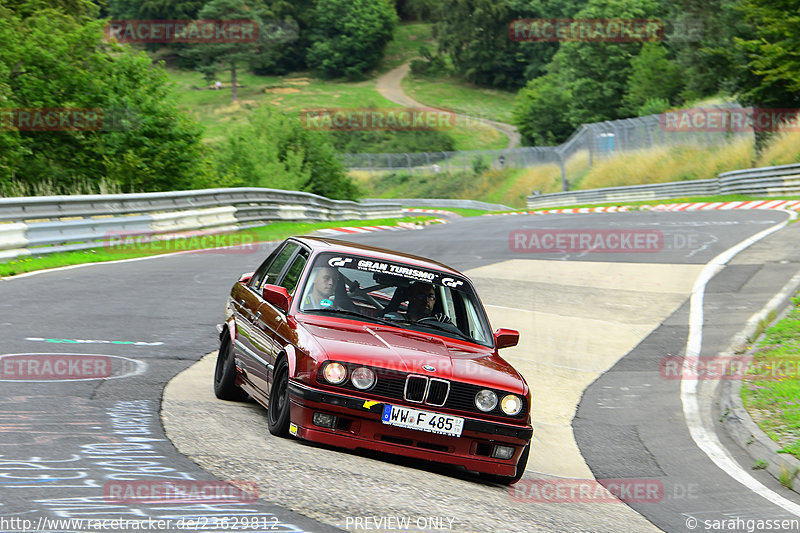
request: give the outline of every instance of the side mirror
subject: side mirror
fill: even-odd
[[[497,349],[499,349],[516,346],[519,341],[519,332],[515,330],[503,328],[499,328],[494,333],[495,342]]]
[[[241,275],[238,281],[240,283],[245,285],[249,283],[252,278],[254,274],[254,272],[249,272]]]
[[[264,300],[281,310],[282,312],[287,313],[290,306],[291,297],[286,288],[275,285],[268,284],[263,287],[262,293]]]

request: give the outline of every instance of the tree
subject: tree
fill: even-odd
[[[479,85],[508,89],[516,89],[523,86],[527,80],[544,74],[546,66],[558,48],[558,44],[551,42],[522,42],[513,39],[509,32],[509,25],[513,20],[528,18],[547,18],[565,16],[563,10],[567,8],[567,2],[546,2],[522,0],[441,0],[439,19],[435,27],[440,52],[449,54],[455,68],[466,80]]]
[[[626,111],[631,114],[636,115],[641,107],[650,99],[657,99],[666,100],[671,103],[676,103],[683,84],[680,67],[668,58],[666,50],[660,43],[648,42],[643,45],[638,56],[632,59],[631,63],[632,67],[623,101]]]
[[[109,0],[109,14],[112,19],[192,20],[197,18],[199,12],[205,4],[205,0]]]
[[[318,0],[314,17],[315,23],[312,35],[312,45],[307,56],[309,66],[326,76],[332,77],[345,76],[354,80],[377,66],[383,56],[387,44],[391,41],[399,19],[391,3],[387,0]]]
[[[15,14],[21,18],[26,18],[31,16],[40,11],[50,9],[73,18],[80,21],[87,21],[96,17],[99,12],[99,7],[91,0],[0,0],[0,6],[5,6],[10,12]]]
[[[315,6],[316,0],[266,0],[266,10],[270,15],[270,19],[264,18],[266,27],[264,34],[270,34],[270,27],[273,23],[284,29],[296,28],[296,35],[287,37],[276,43],[274,39],[268,39],[266,44],[260,44],[261,54],[250,65],[254,72],[261,75],[274,74],[282,75],[289,72],[307,69],[306,55],[312,43],[311,37],[312,29],[316,26],[315,13]]]
[[[748,39],[753,37],[753,29],[739,10],[740,0],[679,0],[671,5],[669,18],[674,22],[665,34],[665,45],[679,66],[684,85],[680,99],[685,101],[697,100],[720,93],[733,94],[746,67],[746,58],[743,51],[732,45],[736,37]]]
[[[30,189],[45,182],[64,192],[70,192],[76,182],[98,183],[101,178],[116,184],[124,191],[168,190],[188,187],[197,173],[202,155],[200,142],[202,131],[196,122],[179,112],[170,91],[167,76],[162,67],[154,67],[147,56],[104,41],[103,21],[82,22],[63,12],[49,9],[20,11],[27,15],[22,16],[0,6],[0,98],[3,108],[33,111],[54,108],[82,110],[102,116],[102,124],[55,131],[27,131],[12,124],[0,129],[0,183],[18,182]]]
[[[439,11],[439,0],[397,0],[396,8],[400,19],[407,21],[430,21],[435,19]]]
[[[571,97],[569,93],[561,88],[555,75],[547,75],[529,81],[525,87],[518,92],[513,115],[513,122],[517,126],[525,144],[537,146],[545,146],[558,144],[566,140],[574,129],[567,116],[568,108]]]
[[[238,41],[226,42],[202,42],[188,46],[181,54],[195,62],[197,69],[205,72],[207,76],[216,69],[225,67],[230,70],[232,93],[232,101],[236,102],[238,98],[238,90],[237,69],[257,59],[259,52],[259,45],[256,41],[250,42],[243,39]],[[200,11],[197,17],[201,20],[251,20],[257,26],[259,36],[263,29],[261,15],[265,12],[248,7],[244,0],[211,0]]]
[[[763,0],[744,0],[741,9],[747,20],[754,29],[755,34],[753,39],[736,39],[737,46],[746,54],[748,71],[741,83],[743,99],[749,103],[765,106],[788,107],[797,107],[800,103],[800,36],[796,30],[800,21],[800,2],[796,0],[786,0],[779,2],[770,2]]]
[[[746,19],[753,27],[754,37],[750,39],[735,38],[736,48],[746,56],[747,67],[740,72],[738,87],[740,91],[740,102],[759,108],[784,108],[793,109],[796,121],[797,110],[800,105],[800,37],[797,33],[797,26],[800,21],[800,3],[796,0],[786,0],[776,3],[772,3],[761,0],[744,0],[740,8]],[[757,130],[755,134],[757,152],[763,148],[776,131]]]
[[[631,62],[643,45],[639,42],[601,42],[571,41],[562,43],[554,57],[552,71],[557,73],[559,84],[570,92],[569,118],[572,125],[624,118],[626,114],[622,105],[628,79],[632,70]],[[611,4],[603,0],[590,0],[574,17],[581,19],[610,19],[614,18],[637,19],[664,18],[662,11],[656,0],[619,0]]]

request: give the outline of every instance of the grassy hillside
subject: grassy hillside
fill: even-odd
[[[228,74],[219,78],[223,83],[223,89],[217,90],[207,83],[200,72],[170,69],[169,74],[176,84],[181,106],[190,111],[206,128],[206,140],[212,142],[218,140],[224,133],[226,126],[235,122],[245,120],[253,108],[268,104],[288,112],[297,113],[298,120],[303,109],[314,108],[347,108],[371,106],[380,107],[397,107],[383,96],[375,89],[374,80],[356,83],[325,81],[297,74],[281,77],[269,77],[243,73],[238,74],[238,102],[232,104],[230,78]]]
[[[403,90],[410,96],[416,100],[427,105],[442,107],[471,116],[484,118],[507,123],[511,123],[516,93],[491,89],[476,87],[456,79],[447,77],[439,79],[419,78],[409,74],[402,82]]]
[[[361,108],[365,107],[394,108],[399,107],[381,95],[375,86],[378,76],[417,57],[421,45],[435,47],[431,23],[414,23],[399,26],[380,66],[369,79],[357,82],[319,79],[308,73],[295,73],[285,76],[258,76],[241,70],[237,73],[239,102],[231,103],[230,71],[219,71],[218,79],[223,83],[222,90],[217,90],[198,72],[169,68],[168,72],[175,83],[181,107],[192,113],[206,127],[206,141],[213,143],[221,139],[230,124],[244,120],[253,109],[268,104],[287,112],[299,114],[305,108]],[[509,120],[514,95],[505,92],[475,89],[451,79],[443,80],[411,80],[405,88],[411,96],[428,105],[500,120]],[[499,149],[506,147],[508,142],[506,136],[483,124],[458,120],[454,129],[445,132],[454,138],[454,150],[476,150]]]

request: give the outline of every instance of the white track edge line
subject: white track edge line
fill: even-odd
[[[700,354],[702,344],[703,304],[705,287],[715,274],[736,255],[756,242],[787,226],[789,221],[797,218],[797,213],[786,211],[789,215],[788,219],[752,236],[723,252],[707,263],[695,281],[690,302],[690,327],[683,367],[683,378],[681,384],[681,397],[686,424],[695,443],[716,465],[735,480],[772,503],[795,515],[800,516],[800,506],[766,487],[743,469],[723,446],[715,434],[704,427],[701,415],[697,390],[699,380],[692,379],[690,368],[692,358],[696,359]]]

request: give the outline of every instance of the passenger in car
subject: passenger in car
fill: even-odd
[[[339,273],[333,267],[325,266],[318,269],[310,291],[308,291],[303,301],[303,309],[322,308],[327,308],[333,306],[335,288],[335,284]]]

